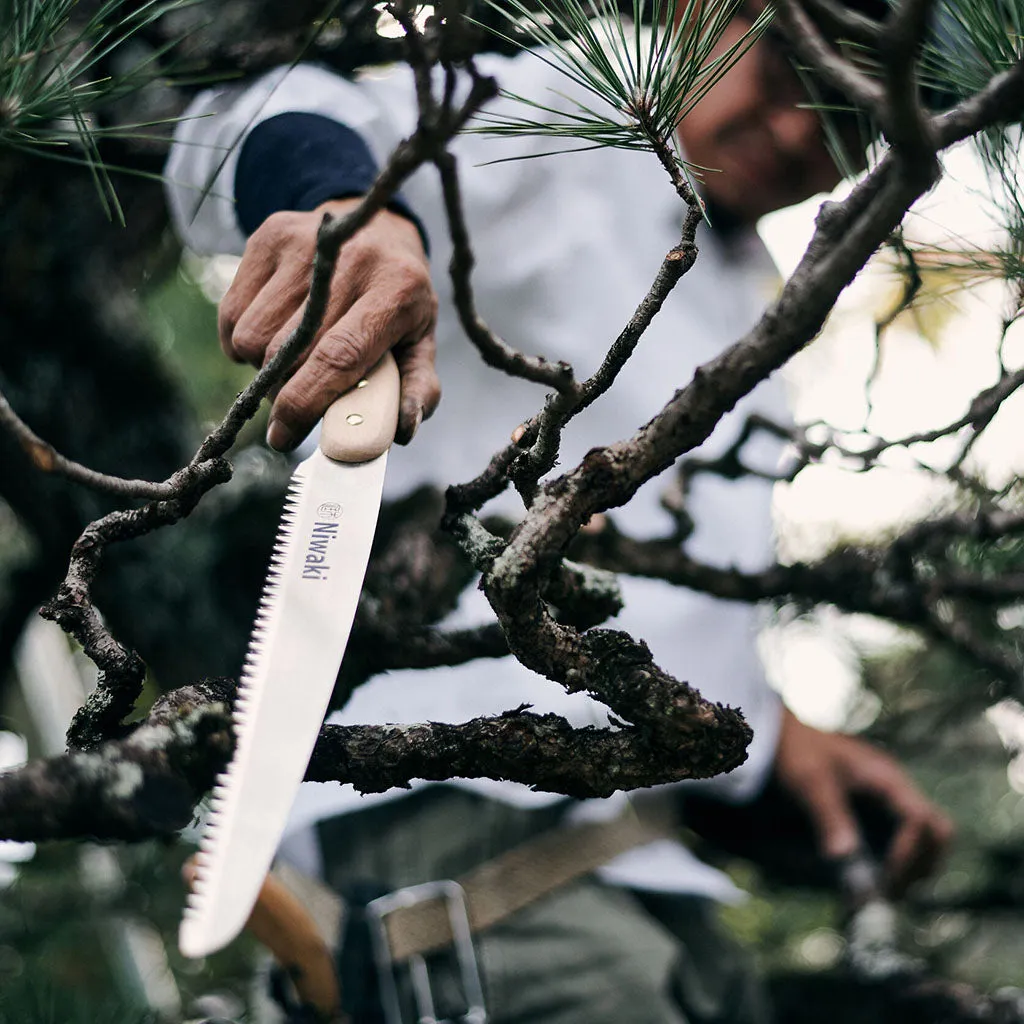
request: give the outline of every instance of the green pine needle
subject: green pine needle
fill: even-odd
[[[75,19],[77,0],[8,0],[0,3],[0,147],[53,158],[57,156],[88,167],[108,215],[124,220],[108,170],[97,147],[99,137],[129,137],[146,125],[126,125],[124,134],[117,128],[98,128],[95,112],[148,86],[163,73],[159,61],[166,48],[152,53],[117,78],[97,75],[100,65],[114,51],[165,14],[191,5],[199,0],[149,0],[136,6],[131,0],[106,0],[85,19]]]
[[[538,10],[529,9],[521,0],[484,0],[510,22],[509,33],[498,33],[506,42],[525,47],[513,26],[522,26],[543,49],[530,51],[592,98],[584,102],[554,94],[550,103],[505,93],[532,111],[535,116],[480,114],[475,130],[497,136],[540,136],[574,144],[561,151],[600,147],[647,151],[676,149],[676,126],[751,46],[771,20],[770,8],[762,13],[738,41],[716,55],[715,50],[729,24],[742,6],[742,0],[678,0],[650,0],[651,28],[642,24],[643,0],[633,0],[633,19],[622,18],[615,0],[542,0]],[[568,110],[554,102],[560,96],[568,105]]]
[[[993,77],[1007,70],[1024,58],[1024,0],[943,0],[937,11],[932,36],[923,51],[921,59],[921,83],[940,92],[953,102],[965,99],[984,88]],[[1024,250],[1024,204],[1020,189],[1023,170],[1020,154],[1021,131],[1018,124],[993,127],[975,139],[983,162],[989,172],[990,201],[994,216],[1008,236],[1005,252],[999,254],[1003,261],[1004,279],[1016,282],[1022,281],[1021,255]]]

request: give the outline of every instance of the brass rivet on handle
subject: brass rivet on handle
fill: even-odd
[[[355,426],[359,425],[364,421],[364,417],[360,414],[356,413],[352,413],[346,416],[346,422],[350,425]]]

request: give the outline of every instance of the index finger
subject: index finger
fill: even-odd
[[[246,248],[231,284],[219,304],[217,322],[219,340],[224,353],[237,362],[246,362],[246,356],[236,351],[233,339],[234,332],[238,323],[256,300],[264,286],[272,279],[278,263],[277,251],[268,246],[249,244]]]

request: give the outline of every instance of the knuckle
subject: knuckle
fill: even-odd
[[[402,316],[408,330],[427,331],[436,321],[438,306],[438,300],[428,274],[408,272],[395,275],[388,284],[395,310]]]
[[[288,237],[295,233],[303,221],[302,215],[293,211],[279,211],[269,215],[251,236],[249,244],[260,245],[276,245],[283,239]]]
[[[314,351],[313,357],[319,369],[331,375],[348,376],[361,371],[365,366],[367,359],[366,347],[362,339],[351,331],[338,326],[323,337]]]
[[[418,309],[424,300],[421,289],[417,283],[403,278],[398,278],[392,284],[390,288],[392,302],[397,311],[406,314]]]
[[[419,300],[435,299],[432,283],[429,271],[425,264],[409,256],[402,256],[393,260],[389,269],[397,281]]]
[[[264,353],[267,347],[268,335],[257,328],[255,324],[248,323],[243,319],[236,325],[232,335],[232,346],[239,360],[258,365],[262,364]]]
[[[338,267],[349,273],[357,273],[371,270],[385,260],[386,256],[379,246],[372,240],[358,234],[345,243],[339,255]]]

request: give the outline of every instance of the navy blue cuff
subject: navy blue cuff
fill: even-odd
[[[277,115],[258,124],[247,137],[240,151],[234,185],[237,220],[243,233],[248,237],[273,213],[284,210],[311,211],[327,200],[361,196],[368,190],[378,174],[378,166],[366,143],[354,130],[328,117],[316,114],[290,112]],[[416,227],[429,253],[429,242],[422,224],[399,194],[389,201],[388,208],[408,218]]]

